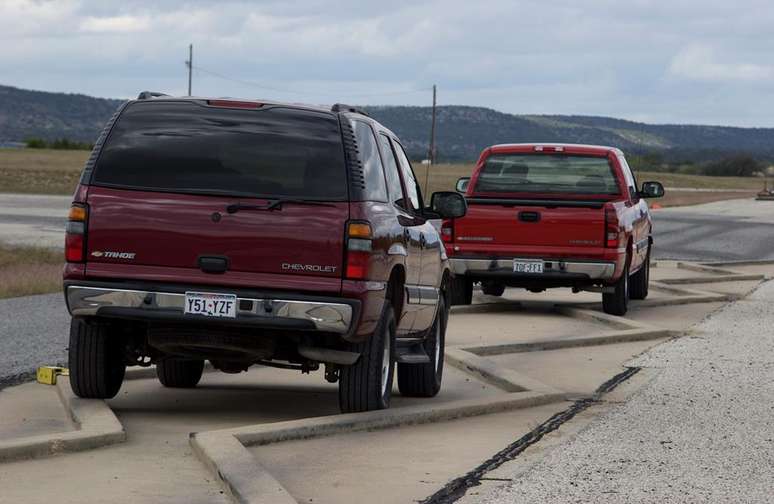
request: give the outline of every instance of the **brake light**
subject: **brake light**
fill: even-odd
[[[347,251],[345,273],[345,278],[356,280],[364,280],[368,278],[368,272],[372,249],[372,231],[369,223],[360,221],[355,221],[347,223]]]
[[[207,100],[208,105],[216,107],[232,108],[247,109],[256,109],[261,108],[263,104],[255,102],[240,101],[228,100]]]
[[[86,230],[88,210],[85,204],[73,203],[68,214],[68,221],[66,226],[65,243],[65,257],[67,262],[84,262],[85,258]]]
[[[441,238],[444,243],[452,243],[454,240],[454,234],[453,219],[445,219],[442,221],[441,232]]]
[[[605,246],[609,248],[619,248],[620,226],[617,213],[614,207],[610,206],[605,206]]]

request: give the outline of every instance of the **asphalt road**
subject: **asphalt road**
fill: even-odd
[[[774,259],[774,201],[730,200],[695,206],[654,210],[654,256],[658,259],[675,259],[701,261],[745,261],[749,260]]]

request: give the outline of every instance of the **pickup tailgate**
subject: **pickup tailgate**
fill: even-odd
[[[603,246],[605,227],[605,217],[603,205],[573,206],[533,206],[505,203],[496,204],[488,203],[480,203],[470,200],[467,216],[454,221],[454,240],[463,249],[473,252],[492,252],[520,254],[526,252],[540,253],[542,249],[590,248]]]

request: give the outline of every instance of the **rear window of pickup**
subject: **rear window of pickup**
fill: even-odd
[[[617,195],[620,191],[613,169],[606,157],[596,157],[561,154],[518,154],[496,154],[488,157],[478,176],[474,192],[479,193],[519,193],[592,194]]]
[[[95,185],[154,191],[264,197],[283,197],[339,201],[347,199],[346,169],[340,127],[336,116],[285,107],[269,107],[256,110],[244,110],[205,106],[197,103],[168,101],[131,104],[122,114],[113,128],[99,157],[92,180]]]

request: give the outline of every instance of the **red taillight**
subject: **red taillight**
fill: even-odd
[[[353,221],[348,223],[347,228],[347,245],[345,273],[345,278],[356,280],[364,280],[368,279],[369,264],[371,258],[372,248],[372,231],[369,223],[360,221],[360,222]]]
[[[65,239],[65,257],[67,262],[83,262],[84,256],[84,235],[82,235],[67,233]]]
[[[441,238],[444,243],[452,243],[454,240],[454,233],[453,220],[449,219],[445,219],[442,221],[441,232]]]
[[[65,243],[65,257],[67,262],[85,262],[86,231],[88,210],[86,206],[81,204],[73,204],[69,212],[68,221],[66,226]]]
[[[619,244],[620,226],[617,213],[614,207],[610,206],[605,206],[605,246],[609,248],[618,248]]]

